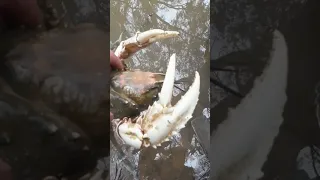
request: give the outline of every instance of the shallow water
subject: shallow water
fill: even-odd
[[[180,37],[172,39],[160,41],[137,53],[129,59],[129,66],[147,71],[158,72],[165,72],[169,58],[175,52],[177,57],[176,74],[176,79],[186,78],[187,83],[178,86],[182,89],[186,91],[193,80],[195,71],[199,71],[202,82],[208,82],[209,68],[207,64],[209,59],[208,53],[209,49],[209,1],[173,1],[169,3],[158,1],[137,1],[133,0],[119,1],[110,1],[110,37],[111,42],[115,42],[123,32],[123,39],[131,37],[138,31],[142,32],[151,29],[155,29],[172,30],[180,32]],[[209,168],[209,164],[204,152],[196,138],[191,123],[181,131],[180,135],[174,138],[169,147],[161,147],[156,150],[148,149],[138,152],[131,153],[127,148],[123,148],[126,154],[123,158],[131,160],[130,166],[138,173],[140,179],[179,179],[183,178],[188,179],[203,179]],[[202,83],[201,88],[199,104],[195,110],[194,117],[208,116],[206,112],[209,105],[209,87],[208,83]],[[174,93],[174,104],[183,95],[183,91],[175,88]],[[114,159],[120,164],[124,162]]]

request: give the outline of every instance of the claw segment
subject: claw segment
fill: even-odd
[[[173,117],[173,119],[178,119],[178,117],[185,117],[184,121],[181,122],[179,126],[184,126],[181,128],[183,128],[187,121],[191,118],[197,104],[199,95],[200,93],[199,88],[200,90],[200,76],[198,72],[196,70],[195,74],[195,78],[193,83],[185,95],[181,97],[181,100],[177,102],[177,103],[174,107],[174,111],[172,115]],[[186,104],[189,104],[189,106],[186,106]]]
[[[152,43],[159,40],[164,39],[171,38],[176,36],[180,34],[176,31],[166,31],[159,29],[151,29],[153,30],[146,31],[142,33],[140,33],[140,32],[136,34],[136,39],[138,44],[143,45],[147,43]]]
[[[174,85],[175,69],[176,60],[176,56],[174,53],[170,58],[168,67],[165,78],[163,83],[163,87],[167,87],[166,88],[162,88],[160,93],[159,94],[159,98],[160,104],[164,106],[164,107],[168,107],[171,102],[171,99]]]
[[[137,31],[136,35],[126,40],[121,42],[117,49],[116,48],[115,55],[117,56],[121,59],[126,59],[131,56],[138,51],[148,46],[157,41],[170,38],[175,37],[179,35],[179,32],[175,31],[166,31],[159,29],[153,29],[141,33]]]
[[[120,123],[117,128],[117,132],[118,134],[122,139],[125,143],[133,147],[138,149],[139,148],[142,146],[143,135],[140,127],[139,124],[133,123],[131,121],[127,121],[127,122]]]

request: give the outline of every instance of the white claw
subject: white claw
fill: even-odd
[[[161,91],[159,94],[159,100],[160,104],[164,107],[169,107],[170,103],[171,105],[171,100],[173,91],[175,75],[175,74],[176,54],[173,54],[170,58],[168,66],[165,77]]]
[[[135,123],[127,122],[118,126],[118,133],[124,142],[129,145],[137,149],[141,148],[143,135],[141,131],[140,125],[139,125]]]
[[[148,138],[151,144],[159,144],[165,141],[169,137],[174,134],[181,129],[185,127],[185,125],[191,118],[194,110],[197,104],[200,91],[200,77],[198,72],[196,72],[194,81],[187,92],[174,107],[173,113],[159,115],[154,119],[152,121],[152,127],[144,134],[144,138]],[[173,92],[171,91],[170,95]],[[165,88],[169,88],[168,86]]]
[[[179,36],[179,32],[175,31],[166,31],[159,29],[153,29],[143,32],[137,32],[136,35],[126,40],[122,41],[115,51],[115,55],[119,57],[121,59],[126,59],[138,51],[145,48],[155,42],[158,41],[175,37]]]
[[[179,119],[179,117],[185,117],[177,124],[177,128],[183,128],[184,126],[190,118],[191,118],[196,106],[197,105],[200,92],[200,76],[198,72],[196,70],[195,74],[195,78],[193,83],[190,87],[189,89],[184,96],[183,95],[179,101],[178,101],[174,107],[174,110],[172,114],[172,120]]]
[[[175,31],[166,31],[159,29],[153,29],[145,32],[139,33],[137,35],[137,41],[141,43],[143,43],[147,42],[152,43],[159,40],[164,39],[175,37],[179,35],[179,32]]]

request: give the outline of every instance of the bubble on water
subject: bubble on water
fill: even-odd
[[[203,110],[203,114],[206,118],[210,119],[210,109],[208,108],[204,108]]]

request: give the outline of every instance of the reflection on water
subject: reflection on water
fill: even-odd
[[[141,69],[145,71],[161,72],[165,72],[169,57],[175,52],[177,56],[176,71],[176,79],[186,78],[187,83],[178,86],[186,91],[193,80],[195,70],[199,71],[202,82],[207,82],[209,71],[209,66],[204,66],[208,63],[209,39],[209,1],[175,0],[170,2],[164,1],[142,1],[132,0],[118,1],[114,0],[110,2],[110,40],[113,42],[117,41],[121,33],[123,33],[123,39],[131,37],[138,31],[145,31],[151,29],[155,29],[172,30],[180,32],[180,37],[159,42],[139,52],[129,59],[129,67]],[[208,161],[198,141],[195,137],[193,129],[189,125],[180,132],[180,136],[175,137],[169,144],[165,144],[156,150],[150,149],[145,149],[139,153],[130,151],[126,148],[122,148],[126,154],[124,158],[131,161],[131,166],[139,170],[139,177],[145,179],[179,179],[183,178],[190,179],[205,179],[205,175],[209,168]],[[208,116],[208,113],[203,110],[209,106],[208,92],[209,88],[206,83],[202,83],[201,88],[199,104],[195,111],[194,116]],[[175,88],[174,93],[174,103],[184,94],[181,90]],[[114,161],[111,168],[115,168],[125,163],[114,164]]]

